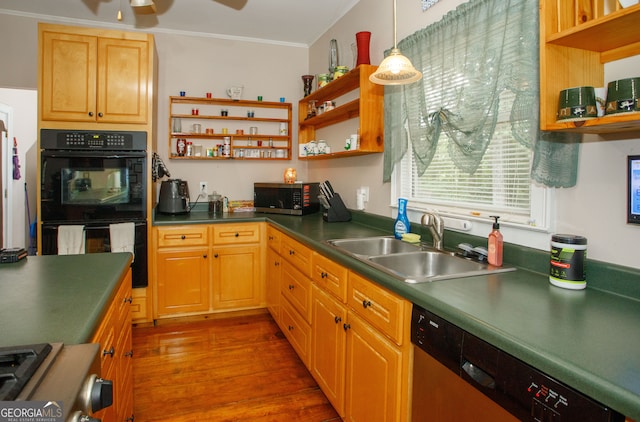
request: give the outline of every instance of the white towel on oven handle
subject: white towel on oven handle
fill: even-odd
[[[83,225],[60,225],[57,229],[58,234],[57,237],[57,241],[58,255],[68,255],[85,254],[85,233]]]
[[[135,239],[135,223],[130,222],[126,223],[115,223],[109,225],[111,249],[111,252],[130,252],[135,257],[134,251]]]

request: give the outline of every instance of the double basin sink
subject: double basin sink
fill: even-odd
[[[463,257],[458,254],[428,247],[423,244],[414,244],[403,241],[391,236],[382,236],[378,237],[340,239],[327,240],[326,243],[342,253],[346,254],[407,283],[419,283],[512,271],[516,269],[512,267],[498,267],[482,262]]]

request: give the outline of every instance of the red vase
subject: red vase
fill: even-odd
[[[356,33],[357,53],[357,58],[356,67],[362,64],[370,64],[370,57],[369,52],[370,40],[371,32],[367,31],[364,31]]]

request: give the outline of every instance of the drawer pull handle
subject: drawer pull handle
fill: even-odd
[[[219,254],[218,256],[218,253],[215,253],[214,256],[214,258],[218,258]]]
[[[346,331],[351,328],[350,324],[344,323],[343,325],[343,329]]]
[[[207,258],[207,254],[203,254],[203,258],[207,259],[205,258]]]
[[[321,272],[321,278],[327,278],[328,276],[328,274],[324,272]]]
[[[295,328],[293,326],[289,325],[288,328],[289,331],[291,331]]]
[[[103,350],[103,356],[110,355],[110,357],[113,357],[115,352],[115,350],[113,346],[108,350]]]
[[[235,237],[239,237],[239,233],[237,231],[235,234]]]
[[[372,303],[368,300],[363,300],[362,304],[365,309],[372,306]]]
[[[274,240],[274,237],[273,236],[269,236],[268,238],[270,241]]]
[[[277,266],[275,267],[279,266],[279,262],[278,261],[274,261],[274,266]]]
[[[293,290],[295,286],[290,284],[289,287],[288,285],[289,290]]]
[[[132,300],[132,296],[125,298],[124,300],[125,304],[127,301],[130,305],[131,304],[133,299]]]
[[[181,235],[181,239],[183,240],[187,238],[186,237],[185,235]]]
[[[289,253],[290,255],[294,255],[295,253],[295,251],[294,250],[290,250]]]
[[[339,324],[337,323],[341,322],[341,317],[337,316],[335,316],[334,319],[336,324]]]
[[[124,356],[127,357],[133,357],[134,353],[133,350],[129,350],[131,351],[125,352]]]

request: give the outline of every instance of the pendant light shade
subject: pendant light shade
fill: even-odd
[[[369,78],[372,83],[383,85],[400,85],[412,83],[422,78],[422,73],[415,69],[410,60],[401,53],[397,46],[397,33],[396,4],[396,0],[394,0],[393,5],[394,33],[394,47],[389,54],[378,67],[378,68]]]

